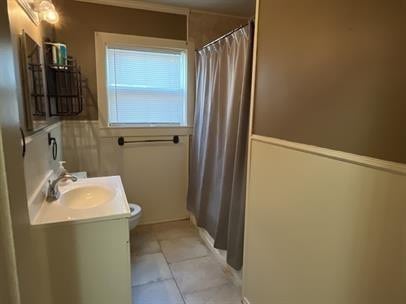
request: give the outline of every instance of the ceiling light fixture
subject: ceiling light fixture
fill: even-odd
[[[32,5],[34,10],[37,12],[40,19],[52,24],[54,24],[58,22],[59,18],[59,16],[51,0],[34,0]]]

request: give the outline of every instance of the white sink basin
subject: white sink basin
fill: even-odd
[[[51,202],[43,200],[39,209],[31,220],[32,225],[52,224],[66,222],[74,223],[104,220],[111,219],[126,218],[130,216],[130,211],[120,176],[111,176],[109,177],[98,177],[94,178],[80,179],[76,182],[61,185],[59,188],[61,194],[58,200]]]
[[[95,185],[84,185],[79,187],[69,190],[62,194],[60,198],[60,203],[63,205],[72,209],[86,209],[93,208],[111,201],[114,195],[115,194],[113,190],[106,187]]]

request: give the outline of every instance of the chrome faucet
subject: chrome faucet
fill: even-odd
[[[75,182],[77,181],[77,177],[74,176],[70,174],[64,173],[57,178],[51,182],[50,180],[49,183],[49,184],[47,196],[47,201],[50,202],[57,200],[60,196],[60,194],[58,186],[59,181],[63,180],[64,179],[69,179]]]

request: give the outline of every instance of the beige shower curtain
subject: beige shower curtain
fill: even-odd
[[[198,225],[206,229],[214,239],[216,248],[227,250],[227,262],[236,269],[240,269],[242,265],[244,224],[246,167],[251,79],[252,45],[253,28],[251,24],[242,28],[197,52],[197,72],[195,118],[191,152],[191,167],[188,196],[188,209],[196,216]]]

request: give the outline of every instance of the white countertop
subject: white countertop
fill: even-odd
[[[61,198],[52,202],[43,201],[37,213],[31,222],[32,225],[39,225],[61,223],[76,223],[124,218],[130,217],[130,211],[120,176],[112,176],[108,177],[103,177],[80,179],[76,182],[70,182],[65,185],[58,187],[62,197],[67,192],[73,189],[85,186],[96,186],[108,188],[112,190],[114,194],[107,202],[91,208],[85,209],[73,209],[61,203]]]

